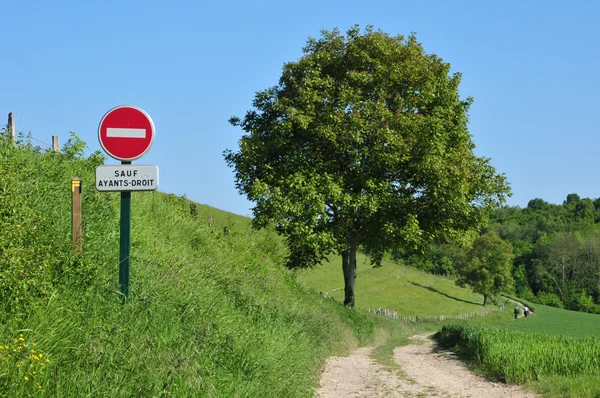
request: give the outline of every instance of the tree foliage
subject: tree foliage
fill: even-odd
[[[256,94],[252,109],[242,118],[233,117],[230,122],[247,133],[241,138],[239,151],[225,151],[225,160],[234,168],[237,188],[253,202],[254,226],[260,228],[273,223],[279,233],[286,237],[290,250],[289,267],[305,267],[314,265],[332,253],[342,254],[346,291],[346,304],[353,305],[356,251],[361,246],[375,264],[380,262],[386,250],[395,247],[423,248],[428,242],[445,239],[468,240],[485,221],[486,211],[503,202],[508,189],[505,177],[497,174],[489,159],[473,155],[474,145],[467,128],[470,98],[461,99],[459,95],[460,73],[450,73],[450,65],[434,54],[427,54],[415,36],[392,36],[368,27],[362,32],[357,25],[344,35],[337,30],[323,32],[318,39],[309,39],[299,60],[285,64],[278,84]]]
[[[488,297],[495,295],[503,291],[509,291],[514,288],[514,280],[512,274],[512,246],[508,243],[504,241],[493,232],[487,232],[476,239],[472,247],[468,252],[465,261],[457,263],[457,270],[458,276],[456,283],[461,286],[470,285],[474,292],[484,295],[484,306]]]
[[[531,199],[526,208],[512,207],[500,207],[492,213],[489,229],[496,232],[502,239],[513,245],[514,262],[513,273],[516,283],[517,294],[521,297],[540,303],[576,310],[600,313],[600,199],[581,198],[578,194],[570,193],[560,205],[549,203],[539,198]]]

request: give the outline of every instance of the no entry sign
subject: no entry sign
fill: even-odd
[[[124,105],[116,107],[107,112],[102,119],[99,125],[98,132],[99,142],[108,155],[118,160],[128,162],[142,157],[150,148],[154,139],[155,130],[153,121],[147,113],[141,109],[133,106]]]

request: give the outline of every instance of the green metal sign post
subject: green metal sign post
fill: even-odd
[[[119,279],[120,291],[122,295],[122,299],[123,303],[127,300],[129,292],[130,260],[130,242],[131,220],[131,191],[121,191],[121,198],[120,221],[120,252],[119,275]],[[131,162],[122,162],[122,164],[131,164]]]
[[[141,157],[148,152],[154,139],[155,130],[153,121],[147,113],[138,107],[123,105],[112,109],[103,116],[98,128],[98,140],[105,152],[113,158],[121,161],[121,166],[99,166],[96,170],[96,188],[100,191],[107,191],[120,192],[121,205],[120,212],[120,241],[119,264],[119,286],[123,304],[127,301],[129,294],[130,268],[131,226],[131,191],[154,190],[158,189],[158,167],[150,165],[133,166],[131,162]]]

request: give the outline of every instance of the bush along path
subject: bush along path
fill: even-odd
[[[330,357],[326,363],[316,393],[319,398],[355,397],[412,397],[435,396],[470,397],[536,397],[536,393],[524,391],[521,387],[487,380],[470,372],[463,363],[459,361],[452,352],[438,350],[430,337],[431,333],[411,337],[411,344],[394,349],[394,362],[401,367],[401,372],[394,372],[375,362],[370,355],[373,348],[360,348],[347,357]]]

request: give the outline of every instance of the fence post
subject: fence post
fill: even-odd
[[[13,141],[15,141],[16,137],[15,123],[14,116],[12,112],[11,111],[8,115],[8,132]]]
[[[78,177],[74,177],[72,180],[72,239],[73,249],[76,254],[82,254],[82,214],[81,191],[81,179]]]
[[[54,152],[60,152],[59,137],[57,136],[52,136],[52,148]]]

